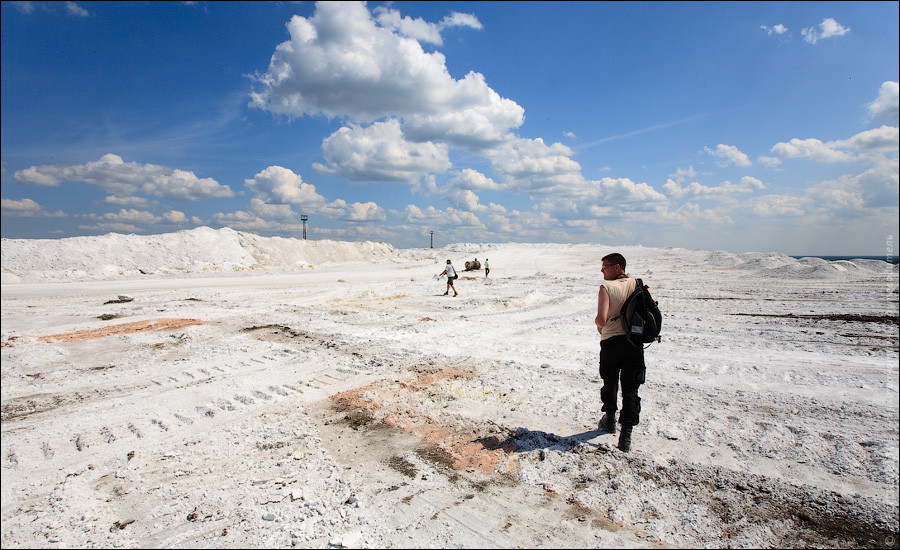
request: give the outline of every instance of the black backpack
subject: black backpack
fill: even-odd
[[[657,303],[650,294],[648,286],[644,285],[642,279],[637,278],[635,289],[624,302],[619,316],[626,335],[630,343],[638,347],[660,340],[661,314]]]

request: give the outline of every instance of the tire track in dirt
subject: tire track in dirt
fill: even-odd
[[[329,368],[306,372],[299,368],[295,350],[252,350],[207,368],[175,362],[167,372],[151,375],[141,382],[97,388],[86,388],[71,392],[50,392],[5,399],[2,408],[4,443],[4,467],[31,469],[53,464],[76,469],[102,448],[122,454],[185,433],[208,429],[208,423],[223,424],[247,414],[252,415],[286,398],[298,397],[307,402],[327,394],[331,386],[345,384],[351,377],[364,375],[365,369]],[[57,345],[64,346],[75,343],[81,338],[96,338],[113,334],[128,334],[150,330],[186,326],[191,323],[130,323],[104,331],[81,331],[63,334]],[[311,350],[315,353],[333,353],[333,349]],[[255,337],[256,327],[243,330]],[[126,421],[119,411],[127,408]],[[266,372],[278,374],[273,377],[264,376]],[[169,407],[160,407],[160,403],[171,403]],[[41,430],[32,430],[34,425],[41,425]]]
[[[170,502],[178,490],[190,495],[199,481],[207,478],[210,464],[218,464],[227,474],[222,484],[234,485],[230,478],[234,464],[213,455],[218,445],[213,434],[230,433],[236,444],[245,445],[239,427],[256,424],[271,411],[288,403],[288,412],[337,390],[367,382],[369,367],[361,363],[343,367],[348,358],[332,346],[301,345],[278,349],[252,327],[238,336],[240,353],[229,355],[214,365],[206,359],[198,366],[175,359],[164,363],[168,369],[153,375],[136,387],[113,386],[98,392],[50,393],[43,405],[33,396],[21,397],[14,403],[4,401],[3,440],[3,474],[43,480],[38,486],[3,486],[17,494],[18,510],[4,510],[4,525],[9,511],[19,518],[47,525],[49,533],[69,520],[63,518],[82,516],[83,526],[70,531],[95,538],[77,539],[73,546],[89,545],[90,540],[127,541],[137,536],[153,544],[136,544],[150,547],[200,539],[246,541],[239,532],[229,538],[222,534],[239,522],[258,522],[257,510],[272,499],[281,503],[285,495],[265,496],[282,485],[259,487],[259,497],[239,506],[241,514],[233,521],[226,512],[235,506],[228,502],[208,503],[209,514],[181,510],[182,502]],[[289,439],[274,441],[263,439],[256,444],[258,453],[277,456]],[[195,448],[203,452],[201,459],[179,448]],[[270,546],[274,543],[258,538],[251,545]],[[119,510],[118,516],[107,517],[109,507]],[[74,345],[75,340],[64,340],[58,346]],[[247,463],[247,472],[255,471],[252,462]],[[265,479],[250,480],[264,486]],[[109,526],[108,532],[98,524],[104,522]]]

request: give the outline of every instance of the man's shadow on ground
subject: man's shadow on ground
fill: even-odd
[[[501,449],[508,453],[517,452],[526,452],[541,449],[553,449],[561,451],[568,451],[582,445],[587,445],[599,448],[609,445],[590,441],[600,436],[612,433],[600,428],[566,436],[520,427],[514,430],[504,428],[504,434],[489,436],[475,440],[487,450]]]

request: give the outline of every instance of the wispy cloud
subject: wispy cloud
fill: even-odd
[[[724,181],[717,186],[706,186],[696,182],[692,182],[685,186],[682,186],[676,181],[669,179],[663,188],[664,192],[668,195],[675,198],[726,198],[738,194],[743,194],[752,193],[766,188],[765,184],[758,179],[750,176],[744,176],[737,185],[729,181]]]
[[[607,137],[574,147],[577,151],[582,151],[595,146],[612,141],[620,140],[655,131],[668,128],[722,113],[716,112],[710,112],[670,122],[649,127],[634,131]]]
[[[764,25],[760,27],[767,32],[770,36],[774,35],[781,36],[788,32],[788,28],[782,24],[779,23],[771,27]]]
[[[805,41],[811,44],[815,44],[822,39],[837,37],[842,36],[850,32],[850,28],[842,25],[832,18],[826,18],[816,27],[810,27],[806,28],[801,31]]]
[[[384,7],[377,7],[374,11],[376,19],[381,26],[395,31],[399,34],[422,41],[442,46],[442,31],[448,28],[462,26],[478,29],[483,27],[474,15],[454,12],[438,23],[430,23],[420,18],[414,19],[408,16],[401,16],[399,11]]]
[[[77,17],[87,17],[91,14],[84,8],[77,3],[72,1],[67,1],[63,3],[53,2],[43,2],[37,3],[29,1],[17,1],[11,2],[21,13],[30,14],[34,12],[37,7],[40,7],[42,12],[59,13],[58,7],[62,6],[66,14]]]
[[[68,14],[79,17],[87,17],[90,15],[88,11],[76,3],[68,0],[65,4],[65,7]]]

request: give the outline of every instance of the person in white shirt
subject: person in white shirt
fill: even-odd
[[[631,448],[633,426],[638,425],[641,409],[639,387],[645,382],[646,372],[643,348],[634,346],[628,341],[619,319],[624,302],[636,287],[636,281],[625,273],[626,259],[620,254],[614,253],[601,258],[601,269],[604,279],[598,293],[598,311],[595,320],[596,327],[601,336],[599,373],[603,381],[601,396],[603,416],[599,425],[608,433],[616,433],[615,419],[620,380],[622,392],[622,406],[619,416],[620,432],[618,448],[627,453]]]
[[[453,289],[454,293],[454,297],[458,295],[454,285],[455,279],[459,277],[456,273],[455,269],[452,265],[450,260],[448,258],[446,269],[438,276],[447,275],[447,290],[443,295],[448,295],[451,288]]]

